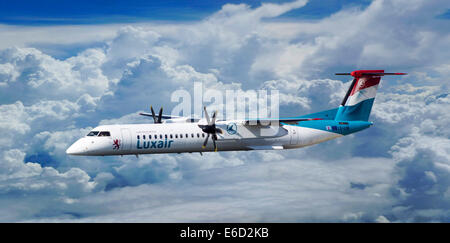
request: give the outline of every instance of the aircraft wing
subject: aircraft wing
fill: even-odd
[[[194,117],[187,117],[168,115],[161,115],[161,119],[165,119],[164,123],[192,123],[197,122],[201,119]],[[150,113],[139,113],[139,115],[151,117],[153,117],[154,116]]]
[[[247,126],[267,126],[274,122],[277,122],[287,124],[295,124],[302,121],[321,120],[323,120],[323,118],[298,118],[292,117],[294,118],[283,118],[275,119],[277,118],[271,119],[246,119],[243,124]]]
[[[164,119],[170,119],[181,118],[180,116],[164,115],[165,114],[161,115],[161,118]],[[139,113],[139,115],[152,117],[154,116],[150,113]]]

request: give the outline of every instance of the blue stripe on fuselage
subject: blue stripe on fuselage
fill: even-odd
[[[297,122],[297,124],[293,124],[293,126],[303,127],[321,130],[324,131],[331,132],[339,134],[346,135],[363,130],[371,126],[373,122],[361,121],[344,121],[324,120],[314,120],[310,121],[305,121]],[[285,124],[281,123],[284,125],[292,125],[290,124]]]

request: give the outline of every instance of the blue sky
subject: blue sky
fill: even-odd
[[[0,221],[79,222],[115,221],[136,222],[369,222],[450,222],[450,134],[448,128],[450,101],[449,91],[450,57],[449,1],[420,0],[328,1],[293,1],[214,1],[129,1],[125,2],[75,1],[1,1],[0,13]],[[150,120],[136,115],[152,106],[170,110],[177,104],[170,101],[170,94],[179,87],[192,92],[194,82],[203,82],[204,89],[227,90],[277,89],[280,93],[280,116],[302,115],[338,106],[351,80],[332,74],[359,69],[384,69],[390,72],[407,72],[408,76],[383,78],[370,119],[375,125],[365,131],[321,144],[297,150],[192,154],[109,157],[74,157],[64,154],[68,146],[98,124],[144,123]],[[218,108],[205,101],[209,109]]]
[[[260,5],[262,1],[238,1],[234,0],[228,1],[224,0],[210,1],[173,0],[161,1],[118,1],[96,0],[68,1],[46,0],[37,2],[20,0],[18,1],[1,1],[0,18],[0,23],[16,25],[50,25],[73,24],[96,24],[119,23],[129,23],[147,21],[198,21],[219,10],[225,3],[234,4],[245,3],[252,7],[256,7]],[[303,8],[293,10],[278,17],[281,18],[295,18],[318,19],[328,16],[346,7],[366,7],[371,2],[366,0],[361,1],[353,0],[340,1],[330,0],[325,0],[319,1],[315,0],[310,2]],[[265,1],[263,2],[281,3],[290,1]]]

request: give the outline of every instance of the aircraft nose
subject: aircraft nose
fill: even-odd
[[[71,155],[82,155],[85,151],[85,149],[83,145],[82,141],[79,140],[73,144],[66,150],[66,154]]]

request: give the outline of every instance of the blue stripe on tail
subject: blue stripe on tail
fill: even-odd
[[[372,98],[363,101],[353,106],[340,106],[338,109],[335,119],[337,121],[368,121],[369,116],[374,102],[374,98]]]

